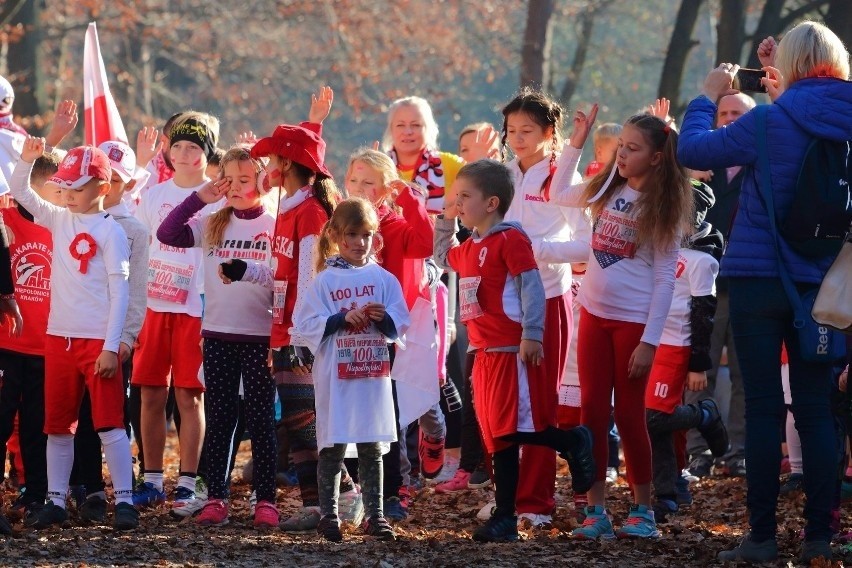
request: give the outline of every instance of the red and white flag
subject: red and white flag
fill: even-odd
[[[99,45],[96,23],[92,22],[88,27],[85,38],[84,51],[84,96],[85,144],[97,146],[106,141],[120,141],[128,144],[126,132],[114,100],[110,92],[105,67]]]

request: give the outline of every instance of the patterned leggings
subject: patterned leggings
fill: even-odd
[[[382,498],[383,469],[382,462],[382,451],[380,443],[357,443],[359,481],[361,484],[364,501],[366,518],[383,515]],[[336,444],[331,447],[324,448],[319,452],[318,479],[320,498],[321,512],[323,516],[331,515],[338,516],[338,502],[341,471],[345,471],[343,461],[347,444]]]
[[[205,444],[208,454],[208,488],[210,498],[226,499],[229,493],[231,456],[236,450],[233,439],[239,416],[239,385],[242,378],[246,410],[246,425],[251,434],[251,445],[254,470],[253,485],[259,501],[275,502],[275,476],[277,456],[274,417],[275,386],[267,365],[268,346],[262,343],[236,342],[210,338],[204,338],[203,354],[206,389],[204,401],[207,424]]]

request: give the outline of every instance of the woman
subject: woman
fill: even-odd
[[[784,406],[779,363],[783,341],[790,356],[792,405],[803,447],[804,489],[807,497],[805,539],[800,560],[806,564],[820,556],[831,558],[831,510],[836,466],[835,437],[830,409],[831,365],[802,361],[797,333],[793,326],[793,311],[779,276],[776,237],[785,268],[802,293],[819,285],[834,258],[807,258],[794,252],[784,238],[771,232],[766,208],[757,184],[761,178],[757,152],[756,116],[753,110],[722,130],[711,131],[718,97],[736,92],[731,85],[738,67],[723,63],[706,77],[703,94],[689,103],[677,152],[684,167],[702,170],[739,165],[753,169],[744,176],[738,211],[721,266],[721,275],[730,279],[730,317],[746,394],[746,448],[749,521],[751,530],[736,549],[719,553],[722,561],[764,562],[777,559],[776,510],[779,489],[780,433],[784,423]],[[823,25],[806,21],[787,33],[778,45],[774,68],[766,68],[771,76],[762,80],[775,99],[766,116],[767,144],[776,216],[782,219],[790,208],[800,166],[809,142],[814,138],[844,141],[852,138],[852,86],[849,82],[849,55],[839,38]]]

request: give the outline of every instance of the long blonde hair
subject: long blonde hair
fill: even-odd
[[[661,152],[661,160],[649,182],[642,190],[636,205],[638,209],[638,243],[649,242],[658,250],[668,249],[677,239],[689,233],[692,218],[693,200],[691,185],[685,170],[677,162],[677,132],[658,117],[643,114],[633,116],[626,121],[625,126],[630,125],[638,128],[655,152]],[[601,197],[590,204],[589,208],[593,219],[598,219],[612,196],[628,181],[615,170],[615,157],[610,161],[588,184],[583,195],[587,202],[596,196],[612,173],[613,179]]]
[[[365,228],[375,233],[378,229],[379,223],[374,207],[365,199],[354,197],[345,200],[338,204],[329,220],[323,228],[317,245],[318,249],[317,272],[324,270],[326,266],[325,261],[331,256],[339,253],[338,243],[343,237],[347,229],[354,228],[358,229]]]
[[[205,240],[208,247],[217,247],[221,245],[225,231],[231,220],[234,208],[229,205],[224,207],[209,217],[205,233]],[[231,162],[240,162],[247,161],[251,163],[255,172],[255,181],[262,170],[262,165],[260,161],[252,158],[250,152],[250,147],[246,145],[237,145],[228,150],[221,159],[220,166],[220,177],[224,177],[225,166]]]

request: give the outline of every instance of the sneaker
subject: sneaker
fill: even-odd
[[[630,511],[627,519],[625,523],[617,532],[618,538],[657,538],[661,535],[657,528],[654,514],[654,510],[644,505],[634,505],[630,506]]]
[[[401,521],[407,518],[408,514],[408,507],[401,501],[400,497],[391,497],[384,499],[383,506],[385,518],[397,521]]]
[[[34,528],[39,529],[47,528],[53,525],[59,525],[65,527],[70,526],[68,519],[68,514],[66,510],[49,500],[39,513],[38,518],[33,525]]]
[[[138,528],[139,524],[139,511],[130,503],[123,502],[115,505],[113,517],[113,529],[117,531],[132,530]]]
[[[256,508],[257,502],[257,498],[256,491],[253,490],[249,497],[249,506],[250,516],[254,516]]]
[[[195,523],[202,526],[222,526],[227,525],[229,521],[228,516],[228,505],[224,500],[218,499],[209,499],[203,507],[195,520]]]
[[[434,489],[436,493],[440,493],[440,494],[452,492],[469,489],[469,484],[472,474],[459,468],[452,478],[436,485]]]
[[[166,497],[165,492],[156,488],[151,482],[143,482],[142,484],[138,485],[133,492],[132,499],[133,505],[137,507],[149,507],[158,505],[165,502]]]
[[[340,494],[338,501],[338,516],[340,521],[350,523],[356,525],[360,525],[363,520],[365,512],[363,502],[363,497],[359,486],[355,485],[354,489]]]
[[[581,524],[585,521],[586,517],[585,509],[588,505],[588,499],[586,494],[574,494],[573,498],[574,510],[574,516],[577,522]]]
[[[773,538],[768,539],[760,543],[755,542],[751,540],[751,534],[748,533],[737,547],[731,550],[722,551],[717,555],[717,559],[722,562],[737,562],[742,561],[752,563],[772,562],[777,560],[778,552],[777,541]]]
[[[34,502],[25,506],[25,509],[23,517],[23,523],[25,527],[33,527],[38,522],[38,518],[45,505],[45,502]]]
[[[4,514],[0,514],[0,534],[8,536],[11,536],[13,533],[12,527],[10,523]]]
[[[299,482],[298,477],[295,466],[291,465],[286,471],[280,471],[276,473],[276,482],[277,484],[290,487],[291,486],[298,486]]]
[[[414,491],[412,491],[410,486],[402,486],[398,492],[398,496],[402,505],[406,509],[406,514],[414,499]]]
[[[285,532],[295,532],[293,533],[309,532],[317,529],[322,517],[319,507],[313,506],[303,507],[300,512],[292,516],[281,523],[281,530]]]
[[[421,429],[418,451],[420,461],[421,475],[427,479],[433,479],[439,475],[444,465],[444,460],[445,438],[433,438],[424,434]]]
[[[528,524],[532,528],[541,529],[548,528],[546,529],[552,528],[552,522],[553,520],[551,515],[531,513],[523,513],[518,516],[518,523]]]
[[[724,474],[729,477],[746,477],[746,463],[745,459],[740,458],[731,460],[726,463],[723,469]]]
[[[833,557],[830,543],[825,541],[805,541],[802,545],[802,550],[799,559],[800,563],[809,566],[814,564],[812,561],[822,558],[830,563]],[[816,564],[820,566],[825,564]]]
[[[691,481],[696,481],[710,476],[713,464],[713,461],[711,457],[705,454],[700,454],[693,457],[687,469],[687,478]]]
[[[580,442],[579,447],[574,451],[567,450],[560,452],[560,456],[568,462],[569,469],[571,474],[573,491],[576,493],[587,493],[594,483],[595,467],[592,449],[592,435],[590,430],[585,426],[579,426],[570,430],[579,436]]]
[[[693,497],[689,489],[689,482],[685,474],[678,477],[675,483],[676,491],[676,502],[678,506],[688,506],[693,504]]]
[[[87,522],[102,524],[106,521],[107,503],[103,498],[97,495],[93,495],[87,499],[78,509],[78,513],[81,519]]]
[[[468,483],[468,488],[473,489],[479,489],[486,488],[492,485],[492,481],[486,469],[480,466],[476,468],[470,476]]]
[[[208,487],[205,480],[202,476],[197,476],[196,479],[195,494],[196,498],[206,501],[208,498]]]
[[[366,524],[364,532],[368,536],[374,537],[378,540],[396,540],[396,535],[392,528],[384,516],[376,515],[369,518]]]
[[[668,499],[658,499],[653,506],[654,516],[656,522],[665,523],[668,521],[668,517],[678,512],[679,508],[676,501]]]
[[[476,516],[478,520],[484,521],[488,521],[493,515],[496,509],[496,501],[490,501],[484,506],[479,510]]]
[[[802,491],[803,474],[799,473],[793,473],[795,474],[790,474],[786,481],[780,486],[780,495],[787,495],[792,493]]]
[[[587,506],[584,510],[585,518],[581,526],[572,531],[571,537],[580,540],[593,540],[602,539],[607,540],[614,539],[615,537],[611,520],[605,510],[600,506]]]
[[[85,485],[71,485],[68,491],[70,498],[73,502],[77,510],[79,510],[85,502],[87,498],[87,491]]]
[[[615,484],[618,479],[618,469],[613,467],[608,467],[606,471],[606,482],[610,484]]]
[[[278,511],[274,503],[264,500],[257,503],[252,514],[254,519],[253,524],[255,528],[278,528],[280,519]]]
[[[327,515],[320,519],[316,526],[317,533],[326,540],[333,542],[340,542],[343,540],[343,536],[341,532],[339,519],[333,515]]]
[[[512,542],[518,540],[518,532],[517,527],[518,519],[514,516],[492,516],[485,524],[475,529],[472,535],[473,540],[479,542]]]
[[[177,487],[174,492],[174,498],[170,514],[176,518],[183,518],[192,516],[202,510],[206,504],[208,500],[199,498],[193,490],[182,487]]]
[[[709,414],[709,417],[702,420],[702,424],[697,428],[703,438],[707,441],[709,449],[714,457],[721,457],[729,450],[729,440],[727,431],[716,403],[711,399],[706,399],[699,402],[698,407]]]

